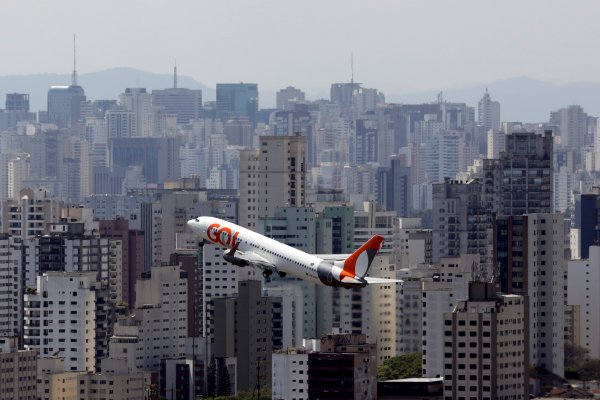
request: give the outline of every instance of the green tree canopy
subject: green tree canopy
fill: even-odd
[[[378,381],[397,379],[401,379],[417,377],[422,377],[422,357],[421,353],[410,353],[388,359],[383,362],[378,369],[377,375]]]

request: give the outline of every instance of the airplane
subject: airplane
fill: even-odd
[[[186,222],[189,228],[203,238],[201,245],[206,241],[227,248],[223,255],[224,259],[231,264],[242,267],[251,266],[261,269],[264,277],[269,278],[275,271],[281,278],[290,275],[311,282],[330,286],[350,288],[357,287],[364,287],[368,284],[398,282],[398,280],[372,277],[366,276],[375,256],[380,249],[384,240],[383,236],[375,235],[352,254],[342,255],[312,255],[227,221],[212,217],[202,216]]]

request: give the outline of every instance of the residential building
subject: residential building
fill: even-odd
[[[23,330],[23,298],[25,282],[24,281],[23,261],[21,247],[17,239],[5,233],[0,233],[0,287],[3,288],[0,292],[0,337],[22,337]]]
[[[152,106],[153,94],[152,96],[147,92],[145,88],[126,88],[124,93],[119,96],[121,106],[124,110],[133,114],[131,131],[128,137],[148,137],[154,135],[153,126],[153,111]],[[109,134],[109,137],[114,137]],[[110,110],[107,114],[111,112]]]
[[[284,206],[301,207],[305,205],[306,199],[306,166],[307,150],[306,137],[299,135],[292,136],[260,136],[260,161],[259,182],[260,196],[258,205],[260,209],[259,216],[273,216],[277,206]]]
[[[98,361],[97,356],[106,356],[98,353],[99,348],[105,347],[106,326],[101,326],[106,323],[105,294],[103,294],[95,272],[47,272],[37,278],[37,289],[27,291],[24,296],[24,349],[37,350],[42,358],[62,356],[65,360],[65,369],[73,371],[95,371]]]
[[[272,399],[278,399],[301,400],[308,400],[308,350],[304,348],[285,348],[272,353]]]
[[[564,321],[566,298],[565,285],[566,268],[565,222],[562,214],[541,213],[516,216],[497,216],[494,221],[494,235],[493,264],[497,269],[499,287],[502,293],[520,295],[528,297],[530,364],[544,368],[560,376],[564,376]]]
[[[444,313],[444,400],[450,400],[463,398],[492,399],[529,399],[529,369],[527,327],[528,306],[524,297],[517,295],[496,295],[494,283],[474,282],[469,285],[469,295],[467,300],[459,300],[453,311]]]
[[[444,344],[444,314],[453,310],[458,300],[467,298],[469,283],[474,280],[474,276],[478,273],[479,268],[477,268],[479,256],[475,254],[464,254],[459,257],[450,257],[442,258],[440,262],[439,274],[431,280],[423,280],[422,285],[422,367],[422,373],[424,377],[444,377],[444,356],[443,352]]]
[[[135,308],[129,316],[120,316],[114,328],[114,332],[109,341],[109,354],[127,354],[128,369],[158,372],[162,360],[185,357],[186,353],[185,347],[188,328],[188,307],[187,303],[188,277],[187,273],[178,266],[167,266],[154,266],[149,272],[145,272],[136,283],[136,299]]]
[[[444,183],[434,184],[432,197],[433,207],[433,221],[432,262],[439,262],[441,257],[454,257],[463,254],[478,254],[481,258],[481,262],[486,263],[488,254],[488,237],[487,232],[491,227],[491,218],[489,210],[484,208],[482,202],[482,184],[477,180],[470,180],[466,182],[445,179]]]
[[[506,145],[506,134],[503,130],[496,131],[490,128],[487,132],[487,159],[498,159],[501,152],[505,151]]]
[[[580,333],[573,336],[579,340],[575,342],[589,351],[589,357],[596,358],[600,358],[600,319],[599,315],[600,295],[600,246],[595,245],[589,247],[589,253],[588,258],[579,260],[573,260],[568,262],[567,284],[567,304],[571,307],[576,307],[578,316],[573,315],[572,320],[575,325],[573,331]]]
[[[12,400],[16,399],[29,400],[37,399],[37,350],[20,350],[18,344],[18,337],[4,337],[0,336],[0,400]]]
[[[240,281],[239,284],[237,297],[213,299],[215,320],[214,327],[214,356],[219,358],[237,357],[236,385],[238,390],[252,390],[256,387],[271,386],[271,375],[273,300],[269,297],[261,296],[261,281]]]
[[[478,104],[478,123],[483,127],[483,132],[487,132],[491,129],[495,131],[500,131],[500,103],[496,101],[492,101],[491,98],[487,90]]]
[[[499,215],[517,215],[535,213],[547,213],[552,212],[553,202],[553,139],[551,131],[545,131],[544,135],[539,135],[534,132],[514,132],[506,135],[506,152],[501,152],[499,160],[484,160],[483,172],[484,176],[484,207],[495,212]]]
[[[569,106],[550,113],[550,124],[559,127],[560,143],[564,147],[579,151],[583,148],[586,143],[588,116],[584,111],[582,107],[578,105],[571,105]]]
[[[376,345],[366,341],[366,335],[343,334],[341,335],[326,335],[322,337],[319,351],[308,353],[308,398],[313,399],[321,398],[346,400],[351,399],[377,399],[377,381],[376,377],[377,357]]]

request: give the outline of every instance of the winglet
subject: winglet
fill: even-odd
[[[375,235],[365,243],[344,261],[341,275],[353,278],[356,277],[362,278],[366,275],[375,256],[380,249],[384,240],[383,236]]]

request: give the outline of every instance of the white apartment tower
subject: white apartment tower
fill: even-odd
[[[494,283],[475,282],[470,284],[468,300],[460,300],[453,311],[444,314],[444,346],[443,350],[444,364],[444,399],[480,399],[484,400],[501,399],[510,399],[521,400],[529,398],[529,373],[527,329],[527,307],[525,297],[516,295],[496,295]]]
[[[127,111],[132,112],[133,116],[131,135],[133,137],[147,137],[153,135],[153,119],[152,100],[151,95],[147,92],[145,88],[126,88],[124,93],[120,94],[120,105]]]
[[[38,277],[36,290],[27,290],[24,296],[24,345],[26,349],[37,349],[41,357],[45,358],[54,357],[65,357],[65,368],[72,371],[95,371],[96,359],[96,304],[99,285],[96,280],[96,274],[92,272],[75,273],[51,272]]]
[[[299,134],[292,136],[260,136],[260,162],[259,185],[260,192],[259,203],[259,217],[273,217],[277,206],[301,207],[305,205],[306,199],[306,173],[307,141],[306,137]]]
[[[260,163],[260,151],[255,149],[248,149],[240,151],[239,198],[239,225],[251,229],[256,229],[259,213],[259,185]]]
[[[600,246],[589,246],[589,259],[573,260],[568,262],[567,302],[569,306],[574,305],[579,306],[579,317],[575,319],[580,325],[574,329],[579,328],[580,336],[579,345],[589,350],[589,356],[593,358],[600,358]]]
[[[303,348],[288,348],[288,349],[277,351],[272,354],[272,399],[304,400],[308,400],[308,351]]]
[[[158,371],[161,360],[185,357],[185,342],[187,334],[187,314],[188,310],[187,299],[187,273],[176,266],[157,266],[152,268],[150,273],[145,273],[136,283],[136,306],[131,316],[119,319],[114,329],[114,334],[110,339],[109,354],[127,354],[128,367],[132,369]]]
[[[19,336],[22,331],[23,313],[23,296],[22,261],[20,247],[15,238],[3,232],[0,236],[0,289],[0,309],[0,337]]]
[[[505,151],[506,145],[506,136],[505,132],[491,129],[489,129],[487,133],[487,159],[500,159],[500,152]]]
[[[473,265],[478,265],[478,255],[472,254],[465,254],[458,257],[443,257],[440,262],[440,273],[439,278],[422,282],[422,321],[422,353],[423,357],[422,366],[422,374],[426,377],[440,377],[444,375],[444,356],[443,352],[444,344],[444,329],[443,325],[444,313],[451,312],[459,300],[468,298],[468,287],[476,270]]]
[[[482,98],[478,104],[478,123],[483,127],[483,131],[486,132],[492,129],[495,131],[500,131],[500,103],[492,100],[486,88],[486,91]]]

